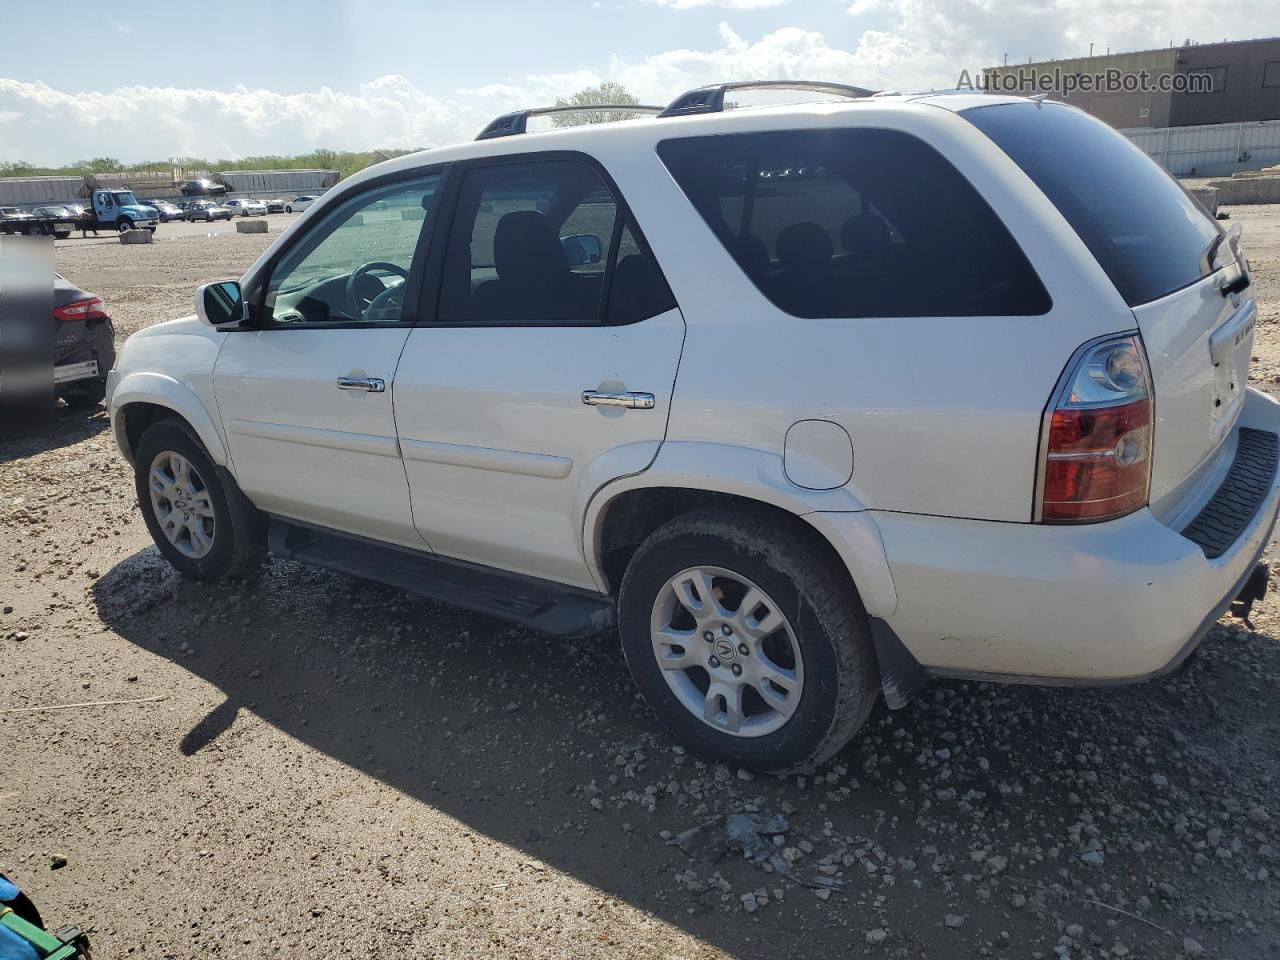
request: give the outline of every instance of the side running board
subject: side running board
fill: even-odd
[[[428,599],[505,619],[533,630],[564,638],[585,637],[611,629],[615,622],[614,602],[607,596],[548,581],[374,541],[271,517],[268,531],[269,549],[273,554],[390,585]]]

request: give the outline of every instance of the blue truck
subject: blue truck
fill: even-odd
[[[99,189],[92,192],[90,204],[84,215],[75,226],[82,231],[115,230],[121,232],[130,229],[147,229],[154,232],[160,221],[160,213],[154,208],[141,204],[129,189]]]

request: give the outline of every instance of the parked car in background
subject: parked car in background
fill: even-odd
[[[34,215],[30,212],[18,207],[12,206],[0,207],[0,219],[11,220],[31,220],[35,219]]]
[[[184,196],[193,197],[224,196],[228,190],[225,185],[215,183],[207,179],[192,179],[181,184],[180,191]]]
[[[88,408],[101,403],[105,395],[106,374],[115,363],[114,330],[102,298],[81,289],[60,275],[55,275],[53,313],[56,329],[54,337],[54,373],[55,393],[71,407]]]
[[[60,205],[36,207],[32,212],[34,217],[45,220],[45,228],[43,232],[52,234],[59,239],[64,239],[70,236],[75,227],[79,216],[66,206]]]
[[[268,213],[280,213],[286,211],[287,201],[281,198],[277,198],[266,201]]]
[[[257,215],[267,215],[267,206],[263,201],[243,198],[237,198],[223,201],[223,205],[232,210],[233,215],[239,215],[245,217]]]
[[[307,209],[310,205],[316,201],[317,197],[309,195],[295,197],[286,204],[286,212],[293,213],[301,212]]]
[[[185,210],[185,218],[188,222],[201,221],[211,222],[220,219],[231,220],[233,213],[231,208],[209,200],[190,201]]]
[[[178,205],[166,200],[149,199],[141,202],[157,210],[160,216],[161,222],[168,222],[176,220],[180,220],[184,218],[184,212]]]

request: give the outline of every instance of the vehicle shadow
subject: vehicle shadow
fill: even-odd
[[[1118,919],[1123,942],[1169,956],[1171,930],[1187,931],[1178,897],[1212,896],[1252,862],[1249,844],[1234,862],[1192,859],[1225,796],[1275,796],[1277,786],[1256,758],[1280,738],[1280,711],[1245,706],[1251,697],[1275,696],[1263,680],[1280,666],[1274,639],[1235,628],[1218,630],[1184,673],[1165,681],[1120,689],[1080,690],[935,682],[903,711],[876,710],[861,736],[814,776],[746,779],[683,754],[637,700],[614,636],[558,642],[348,577],[273,559],[256,579],[207,586],[178,578],[151,548],[120,562],[91,587],[102,620],[125,639],[216,685],[227,699],[168,746],[175,765],[215,742],[245,709],[313,748],[497,840],[740,957],[791,956],[800,937],[813,955],[861,948],[865,931],[882,927],[911,955],[946,956],[999,947],[1041,945],[1047,956],[1060,937],[1060,918],[1102,900],[1143,919],[1095,912],[1095,923]],[[825,900],[732,854],[716,866],[699,864],[659,838],[744,808],[788,814],[788,846],[808,837],[814,852],[797,863],[800,879],[817,877],[820,858],[842,873],[848,888]],[[1236,948],[1276,941],[1275,892],[1258,887],[1251,898],[1229,894],[1259,923],[1258,940],[1235,940]],[[781,887],[787,896],[747,921],[740,894]],[[1079,858],[1093,846],[1106,850],[1106,876]],[[1188,808],[1196,812],[1185,842],[1169,831]],[[962,931],[943,921],[948,913],[965,917]]]
[[[50,429],[24,436],[0,435],[0,463],[14,462],[44,452],[57,450],[75,445],[110,428],[110,419],[104,407],[98,406],[89,410],[78,410],[60,404],[55,410]]]

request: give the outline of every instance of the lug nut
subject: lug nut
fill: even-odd
[[[722,626],[722,633],[726,636],[732,635],[732,628],[726,624]]]
[[[708,663],[710,667],[714,669],[720,667],[720,661],[717,657],[713,656],[709,658]]]
[[[749,649],[745,643],[740,643],[738,646],[738,651],[741,655],[745,656],[749,656]]]
[[[710,631],[706,631],[703,635],[704,640],[709,643],[714,640],[714,634]]]
[[[731,666],[732,672],[735,676],[740,676],[742,673],[742,666],[736,663]]]

